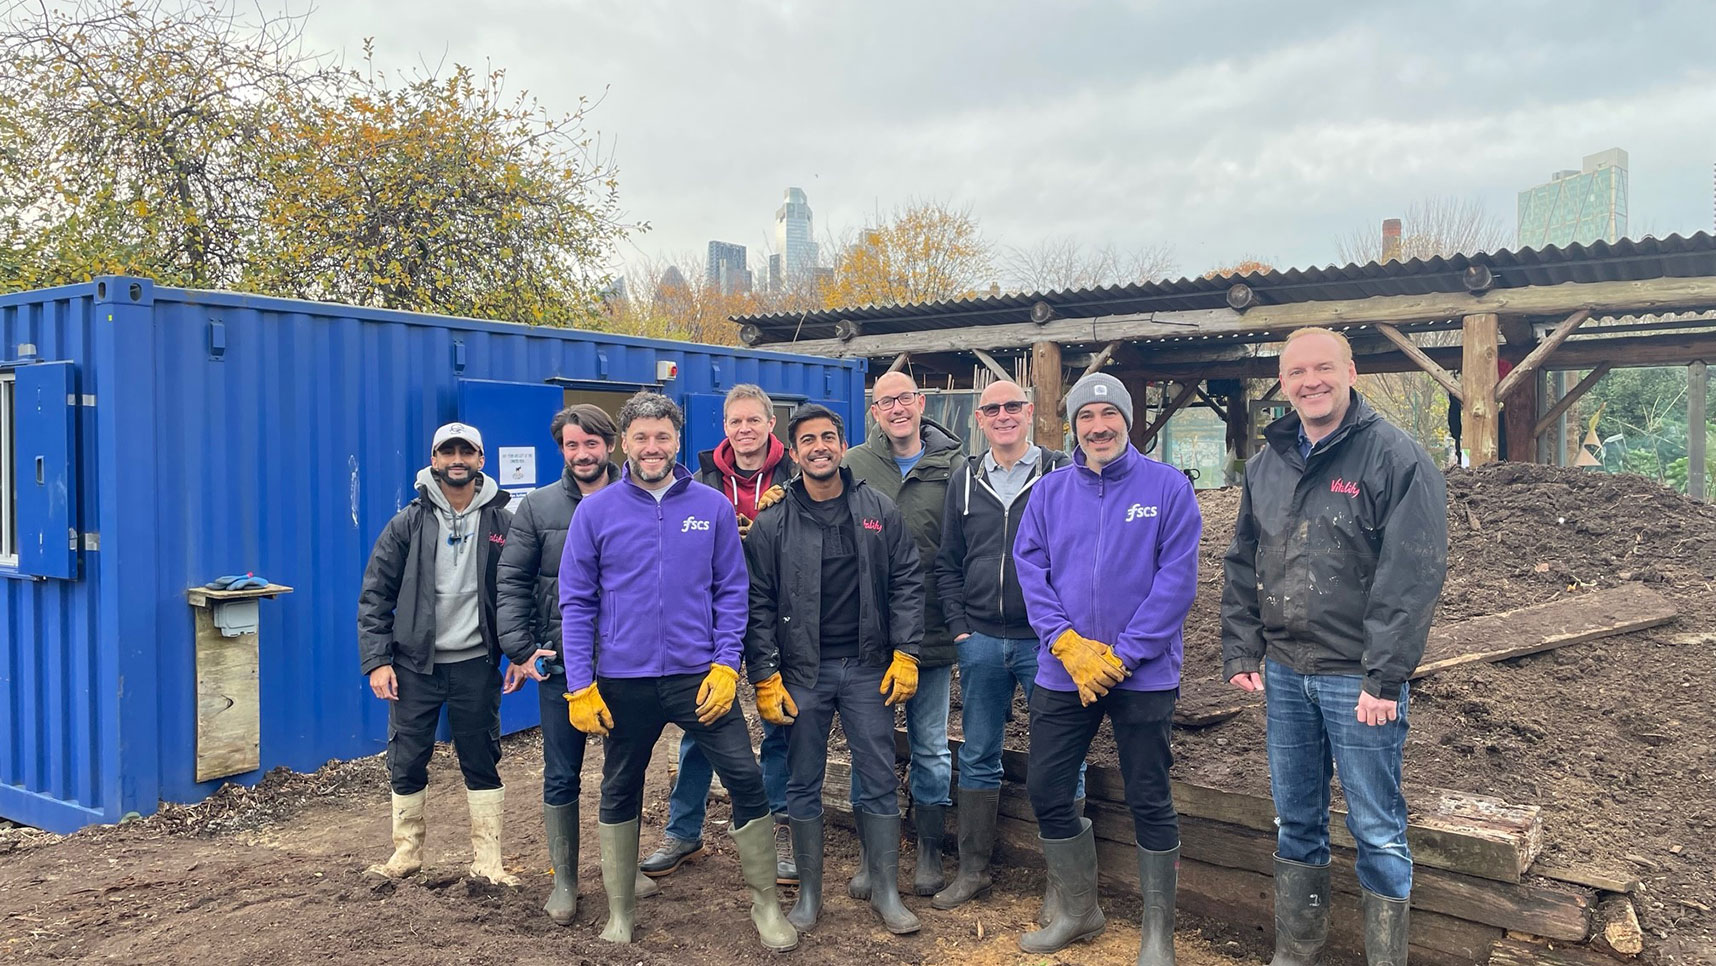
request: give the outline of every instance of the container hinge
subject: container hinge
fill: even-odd
[[[100,538],[98,532],[86,532],[81,535],[81,549],[88,551],[100,551]],[[74,530],[72,534],[71,549],[75,550],[79,549],[79,536]]]
[[[96,406],[96,396],[93,394],[85,394],[81,395],[73,394],[68,394],[66,402],[68,406],[80,406],[92,408]]]

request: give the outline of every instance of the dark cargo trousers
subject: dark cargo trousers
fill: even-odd
[[[501,757],[499,712],[501,684],[499,669],[485,656],[456,663],[435,665],[430,673],[422,674],[394,665],[399,697],[389,704],[389,734],[387,761],[393,794],[408,795],[421,791],[427,786],[429,761],[433,753],[441,709],[446,707],[455,750],[467,789],[482,790],[501,788],[498,766]]]

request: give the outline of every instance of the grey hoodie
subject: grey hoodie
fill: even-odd
[[[487,652],[481,633],[479,550],[477,532],[481,509],[503,491],[486,475],[479,474],[476,492],[472,501],[462,512],[453,509],[428,466],[418,473],[417,486],[435,508],[439,519],[442,538],[435,548],[435,664],[449,664],[485,656]]]

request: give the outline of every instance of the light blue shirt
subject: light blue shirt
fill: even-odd
[[[921,459],[926,450],[921,446],[917,453],[909,457],[892,456],[899,470],[902,478],[909,474],[914,467]]]
[[[1041,448],[1033,443],[1011,468],[1002,468],[995,459],[992,450],[986,452],[982,462],[986,480],[1006,509],[1023,490],[1041,457]]]

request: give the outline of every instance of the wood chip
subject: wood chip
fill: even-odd
[[[1547,573],[1550,569],[1550,565],[1546,562],[1540,562],[1535,565],[1534,570],[1535,573]]]
[[[1628,861],[1652,871],[1658,871],[1662,868],[1660,864],[1652,860],[1639,855],[1628,853],[1622,857]]]

